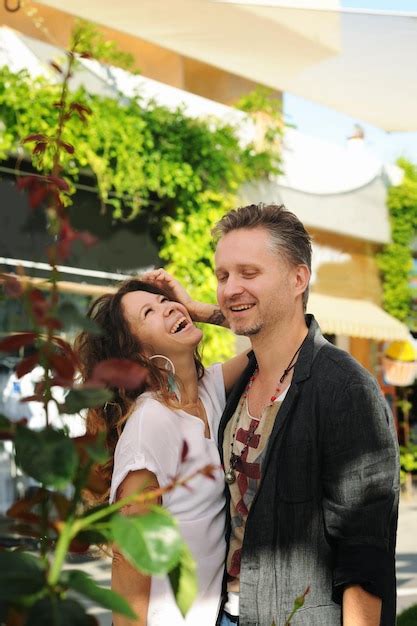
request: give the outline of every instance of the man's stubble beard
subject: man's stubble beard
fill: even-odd
[[[249,337],[257,335],[261,331],[263,327],[263,323],[258,323],[260,324],[250,326],[250,327],[246,328],[233,330],[234,333],[239,336],[245,336]]]

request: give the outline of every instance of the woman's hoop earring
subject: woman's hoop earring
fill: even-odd
[[[166,365],[169,365],[171,369],[170,374],[174,376],[175,376],[175,368],[174,364],[171,359],[170,359],[164,355],[158,354],[149,357],[149,360],[160,358],[161,358],[167,361]],[[165,366],[164,369],[168,370],[168,367]]]
[[[168,373],[168,389],[171,393],[175,393],[177,396],[177,387],[175,379],[175,367],[173,362],[169,358],[164,355],[157,354],[150,357],[149,356],[149,360],[160,358],[164,359],[167,362],[164,368]],[[170,372],[169,370],[170,367]]]

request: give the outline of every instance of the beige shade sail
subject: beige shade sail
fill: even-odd
[[[311,293],[307,309],[309,313],[313,313],[324,333],[338,335],[371,339],[378,341],[408,340],[410,336],[407,326],[371,302],[357,299],[341,298],[321,294]]]
[[[337,0],[308,3],[293,3],[273,1],[179,0],[120,0],[116,3],[110,0],[41,0],[41,4],[51,6],[126,33],[256,82],[312,100],[389,131],[417,131],[417,83],[415,79],[417,51],[417,14],[399,14],[340,9]]]

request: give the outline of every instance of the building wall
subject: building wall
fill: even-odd
[[[379,248],[377,245],[364,241],[359,240],[309,228],[310,233],[313,239],[313,246],[318,247],[318,256],[320,257],[320,249],[324,249],[323,257],[315,268],[315,276],[312,286],[312,291],[332,296],[369,300],[380,306],[382,294],[381,282],[375,256]],[[326,255],[330,260],[326,262]],[[332,261],[332,252],[334,256]]]
[[[256,84],[251,81],[214,67],[185,57],[179,54],[159,46],[121,32],[104,27],[99,28],[107,39],[115,41],[121,50],[133,55],[136,67],[144,76],[226,104],[234,103],[239,97],[255,88]],[[67,13],[33,2],[31,6],[35,12],[29,17],[24,6],[16,13],[10,13],[5,10],[2,2],[0,6],[0,25],[6,25],[26,35],[60,47],[67,47],[76,18]]]
[[[377,245],[351,238],[315,230],[308,228],[313,238],[313,245],[333,252],[335,260],[326,262],[326,254],[322,254],[324,262],[319,264],[315,271],[316,276],[312,288],[313,292],[339,297],[368,300],[380,306],[382,297],[382,290],[379,272],[375,257],[379,249]],[[355,337],[337,338],[336,344],[347,351],[375,376],[378,377],[379,358],[377,358],[378,346],[373,340]],[[331,253],[327,251],[327,256],[331,259]]]

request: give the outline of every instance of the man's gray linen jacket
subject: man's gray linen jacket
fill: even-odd
[[[398,445],[392,418],[375,380],[354,359],[325,340],[313,316],[307,316],[309,331],[296,365],[292,383],[277,416],[262,468],[262,480],[247,520],[242,551],[240,583],[240,626],[284,626],[296,598],[310,585],[304,607],[295,615],[291,626],[337,626],[342,623],[341,602],[344,587],[359,583],[368,591],[383,598],[381,626],[395,625],[395,542],[398,510],[399,478]],[[256,365],[253,352],[246,370],[230,395],[219,429],[220,450],[225,428]]]

